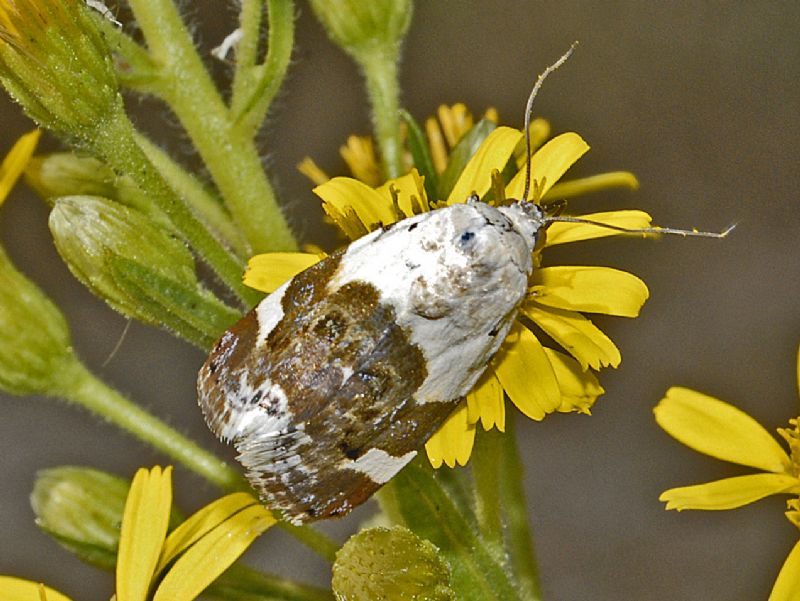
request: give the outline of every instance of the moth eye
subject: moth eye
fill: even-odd
[[[471,231],[472,230],[468,230],[461,234],[460,238],[460,242],[465,245],[475,238],[475,232]]]

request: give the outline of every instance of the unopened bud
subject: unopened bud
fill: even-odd
[[[434,601],[452,601],[456,597],[449,587],[450,571],[436,547],[404,527],[396,526],[391,528],[379,527],[363,530],[349,539],[337,554],[333,569],[332,585],[336,598],[341,601],[365,601],[390,597],[399,601],[423,599]]]
[[[74,275],[92,291],[121,313],[144,322],[164,326],[201,347],[206,347],[240,316],[238,312],[226,306],[197,281],[193,256],[182,240],[170,230],[158,224],[141,212],[100,197],[70,196],[57,199],[49,219],[49,225],[58,251]]]
[[[115,564],[122,517],[130,482],[111,474],[88,468],[65,466],[44,470],[38,473],[31,498],[31,504],[36,517],[36,524],[50,535],[60,544],[77,555],[81,560],[105,569],[111,569]]]
[[[332,40],[349,54],[354,55],[381,50],[394,55],[410,24],[413,8],[412,0],[375,0],[368,2],[357,0],[311,0],[312,9]]]
[[[110,51],[85,3],[81,0],[17,0],[0,3],[0,81],[10,94],[35,121],[59,134],[90,142],[98,135],[98,130],[112,113],[121,110],[122,104]]]
[[[61,390],[60,377],[66,368],[73,365],[76,360],[70,348],[70,337],[66,320],[60,311],[41,290],[14,267],[4,250],[0,246],[0,389],[13,394],[23,395],[38,394],[56,394]]]

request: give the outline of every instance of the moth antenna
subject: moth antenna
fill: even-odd
[[[734,223],[721,232],[710,232],[694,230],[689,230],[656,226],[644,228],[627,228],[576,217],[564,216],[547,216],[543,218],[544,224],[555,222],[582,223],[625,233],[660,234],[672,234],[676,235],[713,238],[724,238],[738,225]]]
[[[530,134],[530,125],[533,102],[546,77],[561,66],[571,55],[578,43],[576,40],[570,47],[566,53],[539,75],[527,101],[524,120],[524,128],[526,147],[526,170],[524,190],[521,201],[523,202],[527,201],[530,188],[531,169],[530,160],[531,149]]]

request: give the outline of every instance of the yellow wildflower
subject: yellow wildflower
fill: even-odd
[[[654,410],[656,421],[669,434],[690,448],[721,460],[758,469],[758,473],[732,477],[706,483],[666,490],[658,499],[667,503],[666,508],[680,510],[688,509],[721,510],[737,508],[775,494],[800,494],[800,424],[797,417],[789,420],[790,427],[776,430],[789,448],[788,454],[773,436],[753,418],[737,408],[720,400],[686,388],[672,387]],[[769,601],[790,601],[800,597],[800,542],[798,542],[787,557],[773,588]],[[786,516],[795,526],[800,527],[800,501],[795,498],[788,501]],[[798,380],[800,383],[800,352],[798,358]]]
[[[619,349],[582,312],[635,317],[649,294],[643,282],[631,274],[606,267],[572,266],[542,267],[538,249],[528,295],[521,308],[520,317],[479,383],[463,404],[425,446],[433,466],[465,464],[470,455],[478,420],[486,428],[505,429],[504,394],[527,416],[538,421],[553,411],[588,411],[603,390],[589,369],[620,364]],[[379,227],[442,206],[464,202],[473,191],[483,198],[491,191],[493,171],[502,171],[522,142],[522,131],[500,126],[491,133],[468,162],[446,200],[428,199],[422,177],[414,170],[375,189],[356,179],[337,177],[315,188],[328,216],[352,241]],[[530,158],[536,202],[545,199],[562,174],[590,148],[579,135],[567,132],[546,143]],[[254,256],[245,277],[245,283],[268,293],[318,258],[301,253]],[[554,223],[549,226],[544,247],[613,235],[618,232],[581,224]],[[640,211],[617,211],[584,216],[622,227],[645,227],[651,222],[648,215]],[[531,329],[534,323],[573,356],[543,347]],[[525,176],[521,170],[506,186],[506,198],[521,198]]]
[[[150,470],[140,469],[134,477],[127,499],[122,522],[116,570],[116,601],[192,601],[241,555],[257,537],[277,521],[250,493],[234,493],[216,500],[195,513],[167,536],[167,529],[172,501],[171,468],[154,467]],[[12,577],[0,576],[0,590],[15,601],[70,601],[67,597],[40,584]]]

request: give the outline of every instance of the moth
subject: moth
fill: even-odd
[[[223,440],[232,442],[252,484],[269,506],[295,522],[341,516],[364,501],[409,462],[473,386],[507,334],[525,293],[543,212],[531,202],[496,208],[475,200],[412,217],[372,232],[299,274],[262,301],[218,341],[201,370],[198,387],[200,404],[212,431]]]
[[[233,443],[249,480],[267,506],[294,523],[341,516],[366,500],[412,459],[474,385],[506,337],[524,297],[533,267],[532,254],[549,221],[585,221],[564,216],[546,216],[541,207],[529,201],[523,199],[505,206],[493,207],[472,196],[467,202],[424,213],[375,230],[292,278],[261,302],[218,340],[198,375],[198,400],[211,430],[224,441]],[[544,77],[565,60],[569,53],[540,76],[530,98],[525,120],[528,124],[531,101]]]

